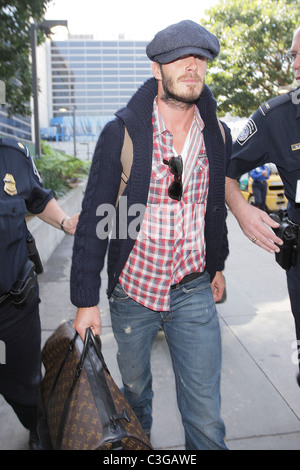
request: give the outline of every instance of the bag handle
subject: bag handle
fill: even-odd
[[[83,349],[80,358],[76,367],[74,379],[67,396],[65,402],[59,426],[56,443],[56,450],[60,450],[63,434],[64,426],[69,407],[71,400],[72,394],[75,387],[80,376],[83,366],[85,358],[90,347],[93,346],[94,349],[98,357],[101,362],[102,366],[109,375],[110,373],[104,359],[102,352],[102,345],[100,337],[98,335],[96,336],[92,333],[91,328],[87,328],[86,331],[84,340]],[[55,387],[58,380],[60,374],[68,356],[73,349],[76,341],[79,335],[76,330],[74,337],[71,341],[65,358],[60,368],[59,373],[55,381]],[[52,392],[54,392],[54,386]]]
[[[85,335],[84,344],[84,348],[82,353],[81,358],[77,367],[82,367],[85,358],[89,347],[92,344],[97,355],[102,364],[102,367],[110,374],[109,370],[105,362],[102,352],[102,343],[99,335],[94,335],[91,330],[91,328],[87,328]]]

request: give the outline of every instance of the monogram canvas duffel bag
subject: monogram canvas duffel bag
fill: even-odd
[[[44,449],[67,450],[151,450],[152,446],[132,409],[111,376],[103,357],[100,338],[93,335],[90,329],[87,330],[84,343],[74,330],[71,321],[62,324],[47,341],[42,352],[42,359],[45,369],[45,373],[41,385],[41,397],[39,410],[38,431],[41,442]]]

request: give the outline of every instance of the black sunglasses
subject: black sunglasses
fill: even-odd
[[[170,198],[180,201],[182,197],[182,189],[183,191],[182,183],[183,163],[181,155],[180,155],[176,157],[171,157],[169,160],[163,159],[163,163],[169,166],[169,168],[171,172],[174,176],[174,180],[170,185],[168,189],[168,194]]]

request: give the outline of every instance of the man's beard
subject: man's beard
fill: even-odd
[[[165,103],[174,108],[187,109],[191,108],[192,106],[196,104],[200,97],[202,93],[204,86],[204,81],[197,74],[196,78],[201,82],[202,82],[202,86],[200,92],[193,90],[194,87],[190,86],[190,93],[182,94],[178,94],[174,91],[174,82],[172,78],[166,76],[161,67],[162,85],[164,93],[162,94],[161,98]],[[182,76],[177,79],[177,82],[179,82],[186,77]]]

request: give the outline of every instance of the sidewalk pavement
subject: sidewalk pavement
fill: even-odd
[[[285,273],[276,263],[273,256],[254,245],[243,235],[234,217],[229,213],[228,219],[230,254],[226,264],[227,302],[217,305],[222,333],[223,355],[222,380],[222,414],[227,430],[226,441],[230,450],[300,450],[300,390],[296,381],[297,368],[293,360],[296,354],[294,326],[287,293]],[[184,435],[176,401],[173,373],[169,353],[163,333],[159,332],[155,341],[152,354],[154,401],[152,443],[155,449],[184,450]],[[62,321],[73,318],[76,310],[69,300],[69,279],[72,251],[73,238],[65,237],[44,268],[44,272],[39,278],[41,303],[40,308],[43,344]],[[27,449],[28,434],[4,400],[0,396],[0,449],[12,450]],[[111,330],[108,303],[105,293],[106,281],[104,276],[103,291],[100,306],[102,313],[102,340],[104,356],[114,379],[120,386],[120,377],[116,361],[116,345]]]

